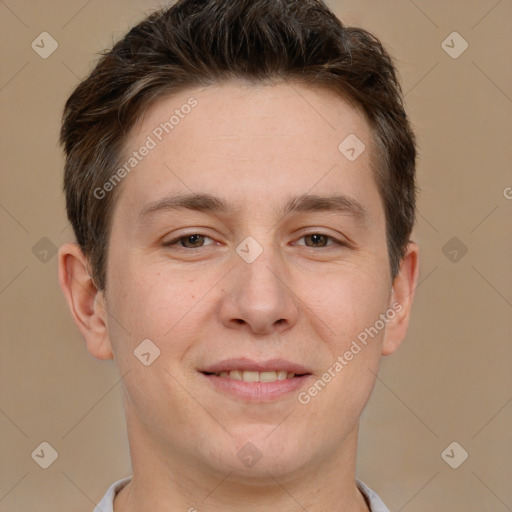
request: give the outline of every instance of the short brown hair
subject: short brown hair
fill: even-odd
[[[153,13],[129,31],[127,35],[102,56],[91,74],[80,83],[66,102],[60,138],[66,154],[64,181],[67,213],[79,245],[88,259],[96,286],[102,290],[106,285],[106,262],[112,214],[120,186],[99,200],[94,191],[108,180],[122,160],[123,146],[132,127],[155,99],[196,86],[206,86],[224,81],[240,80],[263,84],[286,80],[326,88],[353,103],[363,111],[372,129],[372,165],[386,215],[386,230],[391,276],[396,276],[414,224],[416,191],[415,180],[416,142],[403,106],[401,90],[391,58],[376,37],[361,28],[346,27],[321,0],[179,0],[176,4]]]

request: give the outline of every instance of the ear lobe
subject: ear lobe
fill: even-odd
[[[390,319],[385,331],[382,347],[382,355],[386,356],[393,353],[398,349],[405,338],[409,322],[411,310],[417,284],[419,272],[419,248],[415,242],[410,241],[407,247],[406,253],[401,261],[399,273],[394,279],[390,301],[389,309],[395,311],[394,317]]]
[[[60,247],[58,254],[58,277],[60,286],[70,309],[71,314],[86,343],[88,351],[95,357],[99,359],[113,359],[113,354],[108,334],[104,292],[97,289],[88,270],[88,260],[78,245],[73,243],[67,243]]]

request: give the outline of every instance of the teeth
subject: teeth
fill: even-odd
[[[252,383],[259,382],[274,382],[277,380],[281,380],[290,379],[295,377],[295,373],[290,373],[284,370],[278,371],[266,371],[262,372],[254,371],[233,370],[231,371],[222,371],[217,374],[220,377]]]
[[[243,381],[246,382],[250,382],[255,383],[253,382],[258,382],[259,380],[260,373],[256,371],[243,371],[242,373]]]
[[[243,380],[243,372],[238,370],[234,370],[230,372],[224,372],[228,374],[228,378],[229,377],[234,380]]]
[[[277,373],[274,371],[267,371],[265,372],[260,372],[259,375],[259,381],[262,382],[275,382],[277,379]]]

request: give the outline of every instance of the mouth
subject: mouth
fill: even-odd
[[[261,382],[269,382],[282,381],[284,380],[302,376],[307,374],[296,374],[292,372],[287,372],[286,370],[268,371],[260,372],[256,371],[237,369],[239,370],[222,371],[214,373],[206,372],[201,372],[207,375],[212,375],[237,381],[241,381],[250,383]]]
[[[227,360],[213,365],[201,370],[200,373],[204,375],[215,390],[229,396],[248,401],[266,402],[278,399],[300,388],[312,373],[304,366],[283,360],[273,360],[258,362],[243,358]]]

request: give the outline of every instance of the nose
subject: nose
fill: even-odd
[[[240,330],[255,334],[273,334],[285,331],[297,323],[299,312],[299,300],[292,290],[292,284],[283,263],[267,251],[253,262],[238,261],[235,269],[228,274],[229,280],[224,287],[225,292],[222,298],[219,313],[222,324],[226,327]]]

